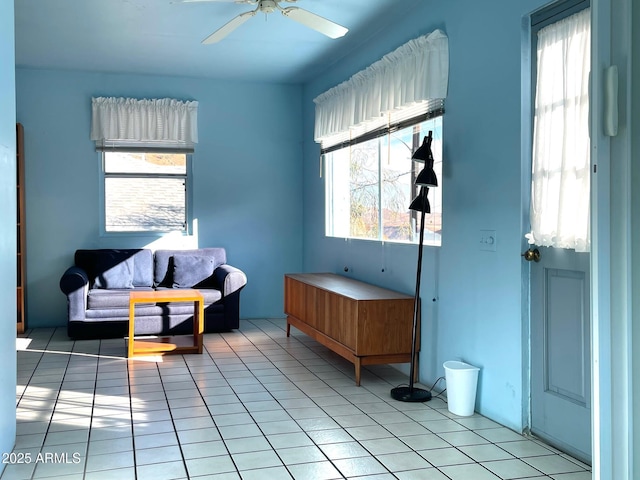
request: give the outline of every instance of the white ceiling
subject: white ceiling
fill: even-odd
[[[207,45],[200,44],[203,39],[237,15],[256,7],[246,4],[236,4],[232,0],[186,3],[168,0],[15,0],[16,27],[16,64],[20,67],[46,68],[235,79],[270,82],[302,83],[309,80],[339,58],[366,44],[366,40],[409,12],[411,7],[422,0],[300,0],[296,3],[282,3],[282,7],[295,6],[308,10],[349,28],[349,32],[342,38],[331,39],[276,12],[266,16],[260,12],[218,43]]]

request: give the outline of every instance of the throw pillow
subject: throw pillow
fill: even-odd
[[[125,257],[110,253],[106,253],[99,256],[96,265],[96,276],[94,280],[94,288],[107,289],[133,289],[134,259],[132,256]]]
[[[198,286],[204,283],[212,276],[214,269],[214,259],[210,257],[189,255],[173,255],[173,288],[190,288]]]

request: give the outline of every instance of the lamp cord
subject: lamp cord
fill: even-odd
[[[440,381],[446,379],[444,378],[446,377],[442,376],[435,381],[430,390],[431,391]],[[446,391],[447,390],[445,387],[444,389],[437,394],[438,395],[433,396],[433,398],[437,398],[442,396]],[[447,400],[443,398],[443,401],[447,402]]]

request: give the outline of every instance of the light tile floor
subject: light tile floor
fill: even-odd
[[[46,478],[100,480],[238,479],[251,480],[287,479],[310,480],[350,479],[373,480],[453,480],[528,479],[590,480],[589,467],[531,438],[522,436],[481,416],[457,417],[448,412],[445,401],[438,397],[425,404],[402,403],[390,399],[389,389],[408,380],[404,375],[388,365],[364,369],[361,387],[355,387],[353,366],[295,329],[286,339],[284,320],[277,320],[242,321],[240,331],[205,335],[203,355],[165,356],[157,361],[141,360],[126,361],[125,340],[69,341],[63,328],[29,330],[27,340],[19,339],[17,403],[17,439],[14,451],[3,456],[6,466],[1,480]]]

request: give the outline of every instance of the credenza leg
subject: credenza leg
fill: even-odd
[[[355,376],[356,386],[360,386],[361,378],[361,361],[360,357],[355,357],[354,361],[355,369]]]
[[[288,321],[287,319],[286,335],[288,337],[290,337],[290,330],[291,326],[289,322]]]

